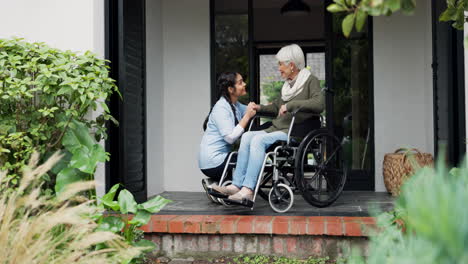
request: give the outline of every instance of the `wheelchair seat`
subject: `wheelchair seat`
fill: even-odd
[[[312,117],[299,124],[297,124],[293,125],[293,129],[290,138],[289,146],[292,147],[299,147],[300,144],[303,138],[310,132],[320,128],[321,126],[321,122],[319,117],[315,116]],[[288,141],[280,140],[273,144],[268,148],[267,148],[266,152],[270,152],[275,150],[274,149],[278,146],[284,146],[288,143],[286,142]]]
[[[279,146],[286,146],[287,142],[288,141],[283,140],[279,140],[277,141],[267,148],[266,152],[269,152],[274,151],[275,148]],[[301,142],[300,139],[296,138],[292,138],[291,137],[289,146],[292,147],[297,147],[299,146]]]

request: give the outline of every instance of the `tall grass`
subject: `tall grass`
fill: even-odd
[[[110,232],[96,231],[97,224],[92,220],[94,215],[98,214],[100,209],[96,207],[94,202],[82,197],[79,193],[88,190],[94,186],[93,182],[79,182],[71,185],[57,197],[53,196],[41,195],[41,177],[59,161],[61,155],[55,154],[43,164],[38,166],[38,154],[34,154],[29,163],[28,168],[24,170],[22,178],[18,188],[12,192],[0,191],[0,263],[11,264],[56,264],[85,263],[127,263],[135,256],[141,253],[141,249],[129,246],[117,235]],[[0,181],[7,177],[7,172],[0,172]],[[96,245],[106,243],[106,248],[98,250]]]

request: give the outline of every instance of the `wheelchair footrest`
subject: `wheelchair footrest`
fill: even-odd
[[[223,199],[225,203],[233,205],[239,205],[241,206],[250,207],[250,208],[254,206],[254,202],[253,201],[246,198],[244,198],[241,200],[233,200],[225,198],[226,199]]]
[[[228,198],[228,195],[218,192],[209,187],[207,188],[208,194],[209,194],[214,197],[220,198],[225,199],[223,198]]]

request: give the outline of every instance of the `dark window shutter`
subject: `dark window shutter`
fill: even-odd
[[[448,5],[445,0],[432,1],[433,33],[433,66],[434,118],[434,124],[435,150],[437,155],[443,154],[439,152],[443,150],[447,160],[451,166],[457,166],[463,159],[466,153],[465,139],[466,135],[465,118],[465,88],[464,63],[463,32],[452,27],[451,22],[440,22],[438,18]],[[442,147],[446,149],[438,149]]]
[[[111,153],[111,160],[108,167],[107,188],[116,183],[120,183],[134,195],[137,201],[145,201],[147,196],[146,185],[146,98],[145,94],[146,84],[145,45],[145,0],[130,1],[120,0],[116,1],[110,0],[107,4],[107,23],[108,35],[107,39],[108,57],[111,61],[112,74],[115,79],[123,98],[122,100],[117,96],[111,99],[111,111],[119,122],[119,127],[111,127],[109,132],[108,149]]]

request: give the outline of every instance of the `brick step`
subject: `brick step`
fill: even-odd
[[[301,235],[362,237],[366,237],[369,230],[375,228],[375,219],[372,217],[328,217],[306,216],[256,216],[234,215],[153,215],[150,222],[141,228],[147,233],[191,234],[247,234],[280,235]]]

